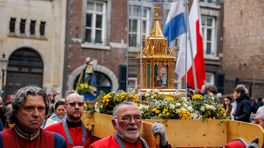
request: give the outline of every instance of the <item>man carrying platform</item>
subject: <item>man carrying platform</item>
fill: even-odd
[[[82,123],[81,118],[83,111],[83,106],[84,102],[83,98],[79,94],[75,92],[72,92],[67,95],[66,100],[66,110],[67,116],[66,120],[63,121],[52,125],[46,128],[46,130],[48,130],[56,132],[62,135],[66,140],[68,147],[69,148],[76,147],[74,146],[85,147],[89,147],[89,145],[93,142],[94,138],[95,137],[91,136],[91,131],[85,128],[84,124]]]
[[[140,137],[140,133],[141,125],[142,122],[140,110],[138,106],[135,103],[131,102],[123,102],[115,107],[113,110],[112,124],[116,132],[115,134],[102,139],[97,141],[92,144],[91,144],[90,148],[106,148],[104,147],[113,148],[118,148],[116,147],[125,148],[148,148],[148,146],[144,139]],[[160,136],[160,147],[165,148],[170,147],[167,142],[167,141],[165,133],[165,129],[163,125],[159,123],[155,123],[152,129],[152,130],[154,134],[159,134]]]

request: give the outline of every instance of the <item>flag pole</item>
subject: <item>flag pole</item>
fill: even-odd
[[[188,48],[187,50],[188,44],[188,29],[187,29],[185,39],[185,83],[186,97],[187,98],[188,85],[187,83],[188,79],[187,72],[187,54]],[[188,28],[189,24],[188,23],[188,0],[185,0],[185,10],[186,8],[185,12],[186,16],[185,14],[186,25],[186,28]]]
[[[172,46],[169,44],[169,47],[173,47],[174,49],[173,50],[174,50],[174,57],[176,57],[176,55],[175,55],[175,46],[177,45],[174,43],[174,45]],[[170,28],[169,28],[170,30],[169,31],[170,34],[172,32],[172,22],[171,21],[169,25],[170,25]],[[175,85],[175,89],[177,94],[178,93],[177,85],[175,85],[175,77],[174,77],[174,83],[173,84]],[[169,14],[171,18],[172,15],[170,12]],[[167,40],[168,40],[169,43],[169,36]],[[176,63],[174,69],[176,68]],[[173,2],[175,2],[174,0]],[[176,43],[176,40],[175,40]],[[174,72],[175,75],[175,72]],[[177,1],[177,0],[176,0]],[[169,35],[170,36],[170,35]]]
[[[127,1],[127,25],[126,29],[127,33],[127,46],[126,57],[127,55],[126,60],[126,93],[128,90],[128,81],[129,73],[128,75],[129,70],[128,72],[129,64],[129,1]]]
[[[192,48],[193,50],[192,41],[191,43],[192,39],[190,34],[189,19],[187,19],[187,38],[188,36],[187,41],[189,38],[190,42],[190,49],[191,53],[192,65],[192,69],[194,81],[194,85],[195,89],[199,88],[197,86],[196,71],[193,57],[193,52]],[[185,12],[189,15],[186,16],[190,15],[188,13],[188,10]],[[188,3],[187,1],[187,5],[186,7],[188,8]],[[186,77],[187,75],[187,69],[186,71]],[[187,55],[187,50],[186,52],[186,57]],[[186,65],[186,70],[187,68],[187,63]],[[187,62],[187,57],[186,60]]]
[[[143,52],[142,49],[143,45],[142,47],[142,30],[143,26],[142,28],[143,18],[143,1],[141,1],[141,7],[140,11],[141,9],[140,13],[141,11],[140,17],[141,15],[140,20],[140,34],[139,38],[140,42],[140,103],[142,103],[142,89],[143,81],[142,83],[143,79],[143,68],[142,55],[143,57],[142,52]]]

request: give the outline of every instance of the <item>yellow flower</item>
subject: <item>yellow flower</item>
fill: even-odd
[[[161,113],[160,112],[157,108],[153,108],[152,111],[153,112],[157,114]]]
[[[124,101],[126,97],[126,93],[124,92],[123,91],[120,95],[120,101],[123,102]]]
[[[86,83],[81,83],[80,86],[81,89],[87,89],[88,88],[88,84]]]
[[[89,106],[85,103],[87,102],[84,102],[84,108],[87,107]]]
[[[190,119],[191,115],[191,113],[187,110],[182,110],[179,114],[180,119]]]
[[[225,110],[222,106],[220,109],[220,114],[223,115],[225,114]]]
[[[139,96],[137,95],[131,95],[130,98],[131,98],[133,102],[139,102]]]
[[[199,94],[194,94],[196,95],[192,96],[192,100],[198,100],[196,101],[200,100],[203,100],[203,96]]]
[[[163,110],[163,112],[166,112],[164,113],[168,112],[168,107],[166,105]]]
[[[170,114],[167,106],[165,106],[162,113],[164,115],[162,116],[168,117]]]
[[[103,99],[103,103],[107,105],[108,105],[108,104],[110,101],[111,96],[112,95],[108,94],[104,96]]]
[[[80,83],[77,87],[76,89],[78,93],[84,94],[88,92],[90,92],[90,88],[88,84],[86,83]]]
[[[168,111],[165,116],[169,116],[170,114]]]
[[[175,99],[169,96],[165,98],[164,97],[164,101],[168,101],[169,102],[174,100]]]

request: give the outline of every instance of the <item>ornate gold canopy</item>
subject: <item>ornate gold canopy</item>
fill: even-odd
[[[174,75],[175,63],[174,50],[173,48],[169,49],[167,40],[163,35],[158,18],[159,18],[159,16],[157,10],[157,8],[155,14],[154,19],[154,23],[152,27],[152,29],[150,33],[150,36],[145,39],[145,46],[142,51],[142,89],[174,89]],[[140,74],[140,68],[141,64],[140,61],[141,55],[141,51],[139,48],[138,55],[138,82],[138,87],[139,89],[141,84],[140,81],[141,81]]]

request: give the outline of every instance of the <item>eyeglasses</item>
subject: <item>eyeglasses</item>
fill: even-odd
[[[72,102],[67,104],[72,107],[76,107],[77,104],[79,107],[83,107],[83,104],[85,103],[81,102]]]
[[[136,123],[141,122],[141,120],[142,120],[140,115],[130,116],[131,115],[126,115],[124,116],[120,119],[118,119],[128,124],[129,123],[132,121],[133,118]]]

